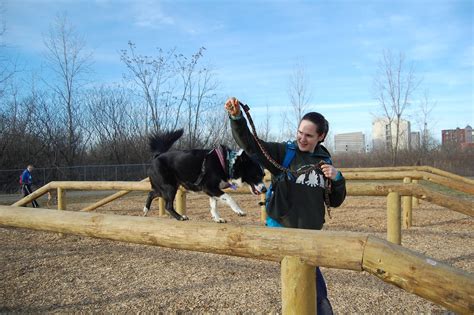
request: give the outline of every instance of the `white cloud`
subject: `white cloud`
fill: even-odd
[[[159,29],[164,25],[175,25],[175,19],[171,15],[167,15],[163,10],[159,4],[155,1],[147,0],[149,1],[140,1],[132,2],[132,12],[135,25],[142,27],[155,29]]]

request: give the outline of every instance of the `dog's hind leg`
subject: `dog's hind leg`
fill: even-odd
[[[150,210],[152,201],[159,195],[153,190],[149,192],[146,202],[146,204],[143,209],[143,216],[147,216],[147,215]]]
[[[217,222],[218,223],[226,223],[226,220],[220,217],[220,216],[217,210],[217,197],[211,197],[209,198],[210,204],[210,210],[213,221]]]
[[[180,214],[176,212],[173,206],[173,202],[175,198],[177,190],[177,187],[172,187],[171,185],[167,185],[165,190],[164,188],[163,191],[163,196],[162,196],[165,201],[165,207],[168,212],[176,219],[181,221],[188,220],[190,219],[188,217],[184,215],[180,215]]]
[[[240,216],[245,216],[246,214],[240,207],[233,199],[231,196],[226,193],[224,193],[218,198],[220,199],[223,201],[224,201],[230,206],[232,210]]]

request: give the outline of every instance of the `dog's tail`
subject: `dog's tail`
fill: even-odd
[[[174,143],[183,135],[183,129],[179,129],[174,131],[169,131],[158,133],[152,134],[149,138],[149,143],[150,149],[156,156],[169,150]]]

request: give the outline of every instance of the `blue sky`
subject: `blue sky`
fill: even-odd
[[[157,46],[166,50],[176,47],[179,52],[190,55],[203,45],[206,49],[204,60],[213,66],[220,84],[220,93],[225,96],[236,96],[250,105],[257,121],[263,119],[267,104],[277,112],[289,105],[287,91],[289,77],[296,63],[305,65],[312,96],[310,109],[321,112],[330,122],[332,133],[360,131],[370,135],[373,116],[379,112],[372,90],[374,75],[383,50],[388,49],[395,53],[403,52],[407,60],[414,63],[416,76],[422,81],[417,94],[413,96],[411,110],[406,113],[413,117],[424,90],[429,91],[430,101],[437,103],[433,113],[432,129],[436,138],[440,138],[440,129],[450,129],[474,124],[474,86],[473,1],[442,1],[221,1],[135,1],[5,0],[3,6],[7,32],[2,41],[8,46],[7,53],[18,58],[24,69],[40,71],[42,62],[43,38],[57,14],[67,12],[68,20],[84,38],[94,57],[94,73],[92,78],[98,83],[119,82],[125,69],[119,58],[119,51],[126,48],[129,40],[135,42],[140,53],[153,55]],[[278,114],[274,113],[274,132],[279,129]],[[418,129],[412,117],[412,130]]]

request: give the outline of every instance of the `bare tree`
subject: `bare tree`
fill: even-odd
[[[149,133],[149,124],[151,119],[151,127],[154,132],[169,128],[171,126],[176,125],[178,117],[173,114],[173,92],[175,85],[175,73],[174,60],[177,56],[173,50],[166,52],[159,48],[157,57],[138,54],[136,49],[136,45],[129,41],[127,50],[121,50],[121,59],[128,69],[128,73],[124,74],[124,78],[140,89],[139,96],[144,99],[146,106],[146,113],[148,118],[145,121],[145,132]]]
[[[392,160],[392,164],[396,166],[401,133],[400,124],[405,111],[411,104],[411,98],[419,83],[415,78],[413,64],[407,65],[403,54],[401,53],[396,57],[389,51],[384,51],[378,66],[378,70],[374,78],[374,93],[385,118],[387,119],[391,131],[393,122],[395,129],[395,135],[391,135],[392,139],[389,142],[389,149],[391,153]]]
[[[219,107],[216,92],[218,84],[210,67],[199,67],[198,62],[203,55],[204,47],[201,47],[197,53],[193,55],[189,61],[185,57],[178,60],[179,75],[182,81],[182,87],[184,98],[184,114],[181,122],[185,127],[185,131],[186,147],[193,148],[204,143],[208,143],[209,136],[207,138],[202,137],[206,124],[206,120],[212,121],[216,122],[216,111]],[[214,129],[218,129],[218,126],[214,125]]]
[[[423,152],[427,152],[436,146],[436,142],[431,132],[431,128],[433,123],[432,112],[436,106],[436,102],[432,102],[429,97],[429,93],[425,90],[423,97],[418,106],[417,116],[416,118],[417,124],[420,129],[420,148]]]
[[[271,133],[271,115],[268,104],[266,104],[265,111],[265,116],[264,120],[260,123],[258,130],[260,130],[259,135],[260,138],[265,141],[270,141]]]
[[[9,82],[17,71],[17,67],[16,62],[10,58],[6,57],[3,53],[0,52],[0,97],[4,96],[5,91]],[[0,49],[4,49],[6,46],[4,39],[4,37],[7,31],[5,19],[5,10],[1,1],[0,3]]]
[[[215,93],[218,86],[215,76],[210,67],[200,66],[200,61],[206,48],[202,47],[189,58],[172,50],[166,53],[158,48],[158,56],[154,57],[138,54],[135,45],[129,41],[128,50],[122,50],[121,59],[125,64],[128,70],[125,78],[141,91],[139,95],[146,101],[146,121],[151,120],[151,131],[146,124],[145,133],[181,127],[185,127],[185,134],[180,144],[190,148],[209,142],[209,136],[206,121],[215,115],[216,101],[217,97]]]
[[[301,119],[308,109],[308,106],[312,96],[309,90],[309,86],[310,82],[306,72],[304,64],[298,62],[294,67],[293,71],[289,78],[288,88],[287,92],[290,100],[291,110],[292,115],[290,119],[290,125],[292,132],[296,132],[295,131]]]
[[[93,133],[90,151],[94,160],[105,161],[121,164],[126,163],[137,162],[141,163],[148,158],[148,154],[144,155],[148,148],[143,128],[140,127],[144,117],[133,112],[131,97],[127,92],[128,90],[120,86],[108,87],[102,87],[91,90],[88,94],[86,105],[88,112],[88,118],[91,123],[91,128]]]
[[[85,75],[89,73],[92,62],[92,54],[87,52],[86,53],[85,42],[68,21],[66,15],[57,16],[57,17],[49,32],[44,38],[44,43],[47,49],[46,60],[54,80],[45,80],[46,85],[52,89],[53,93],[53,100],[60,107],[61,121],[64,121],[64,130],[66,137],[64,148],[61,152],[65,160],[68,165],[74,165],[81,150],[81,145],[83,140],[81,132],[83,129],[81,111],[80,97],[79,93],[84,85],[86,76]]]

